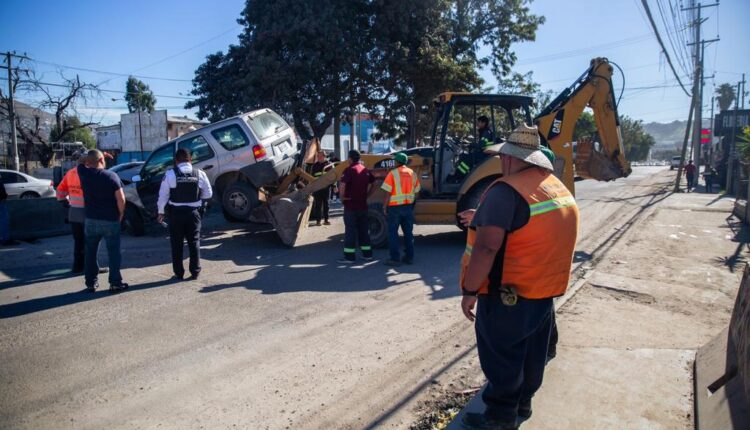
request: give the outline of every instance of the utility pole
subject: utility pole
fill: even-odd
[[[714,121],[715,121],[714,116],[715,96],[712,96],[711,101],[710,130],[710,134],[709,138],[710,140],[709,147],[708,168],[712,168],[714,164],[713,157],[714,135],[714,130],[715,126]]]
[[[742,74],[742,79],[741,84],[742,82],[742,88],[740,93],[741,95],[741,106],[743,110],[745,107],[745,82],[746,84],[745,77],[745,73]]]
[[[737,119],[737,114],[740,98],[740,93],[742,85],[742,82],[738,82],[737,87],[737,97],[735,101],[734,114],[732,120],[731,135],[730,139],[729,154],[727,169],[727,177],[726,190],[728,194],[734,193],[734,171],[736,154],[735,143]]]
[[[718,0],[716,3],[705,5],[698,4],[694,6],[682,9],[682,11],[696,10],[696,18],[693,22],[695,29],[695,42],[688,44],[690,46],[695,45],[694,52],[695,67],[694,70],[698,83],[695,88],[697,92],[697,100],[695,104],[695,119],[694,123],[692,152],[695,165],[699,168],[695,175],[700,176],[701,156],[701,141],[700,143],[702,124],[702,98],[704,75],[703,59],[705,47],[705,44],[718,41],[718,38],[712,40],[706,41],[701,40],[701,25],[706,20],[702,18],[702,8],[719,6]]]
[[[18,152],[17,135],[14,104],[14,89],[12,71],[13,73],[12,58],[14,57],[25,58],[16,55],[10,52],[5,52],[6,57],[8,76],[8,93],[9,101],[8,105],[10,126],[11,141],[13,156],[13,168],[16,172],[20,170],[20,162]]]

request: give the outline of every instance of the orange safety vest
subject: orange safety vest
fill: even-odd
[[[568,285],[577,236],[579,217],[579,213],[574,197],[560,180],[551,173],[537,168],[530,168],[510,176],[499,179],[490,186],[503,182],[511,186],[526,200],[530,208],[530,218],[526,225],[515,231],[507,233],[502,276],[502,280],[492,280],[492,287],[512,287],[520,297],[531,299],[540,299],[560,296],[564,294]],[[466,248],[461,263],[460,286],[464,288],[465,277],[476,236],[476,229],[469,229]],[[487,279],[480,288],[479,294],[488,294],[491,280]],[[485,199],[486,191],[479,203]]]
[[[395,206],[412,204],[415,200],[415,194],[419,192],[421,187],[418,177],[413,170],[405,166],[401,166],[390,171],[381,186],[382,189],[390,194],[389,206]],[[394,179],[398,176],[398,180]]]
[[[83,193],[79,177],[76,166],[67,172],[58,186],[56,194],[58,200],[62,201],[67,198],[71,207],[82,208],[85,206]]]

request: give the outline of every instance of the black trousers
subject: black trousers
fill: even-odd
[[[174,206],[170,206],[169,211],[169,225],[173,271],[176,276],[184,276],[183,255],[183,250],[184,242],[187,241],[189,253],[189,270],[192,275],[196,275],[201,272],[200,259],[200,240],[201,218],[198,208]]]
[[[324,189],[313,193],[314,200],[311,219],[318,222],[322,220],[329,221],[329,208],[330,188],[326,188]]]
[[[489,383],[482,395],[483,400],[487,407],[485,415],[504,422],[516,422],[519,404],[528,404],[542,383],[551,327],[552,299],[530,300],[520,298],[515,306],[504,306],[499,295],[479,295],[475,327],[480,365]]]
[[[356,248],[358,244],[362,253],[363,257],[372,257],[372,250],[368,224],[368,211],[355,211],[344,209],[344,216],[345,233],[344,244],[344,257],[351,261],[355,260],[356,254]]]
[[[74,241],[73,263],[72,270],[75,272],[80,272],[84,270],[85,239],[84,224],[76,222],[70,222],[71,229]]]

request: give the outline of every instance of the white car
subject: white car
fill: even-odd
[[[670,170],[675,170],[673,169],[679,168],[681,157],[682,156],[674,156],[671,158],[670,165]]]
[[[55,197],[55,191],[51,180],[38,179],[23,173],[10,170],[4,170],[0,169],[0,182],[3,183],[9,198],[18,198],[22,199],[35,198],[42,198]]]

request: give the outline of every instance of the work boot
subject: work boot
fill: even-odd
[[[118,293],[123,291],[129,288],[129,284],[125,283],[122,283],[118,284],[110,284],[110,288],[109,289],[110,293]]]
[[[96,283],[91,286],[86,286],[86,291],[92,293],[96,292],[96,290],[99,286],[98,283]]]
[[[332,224],[328,221],[330,220],[325,220],[323,224],[326,225],[330,225]]]
[[[461,423],[463,428],[471,430],[517,430],[519,426],[514,422],[503,422],[488,417],[482,413],[465,413],[462,417]]]

